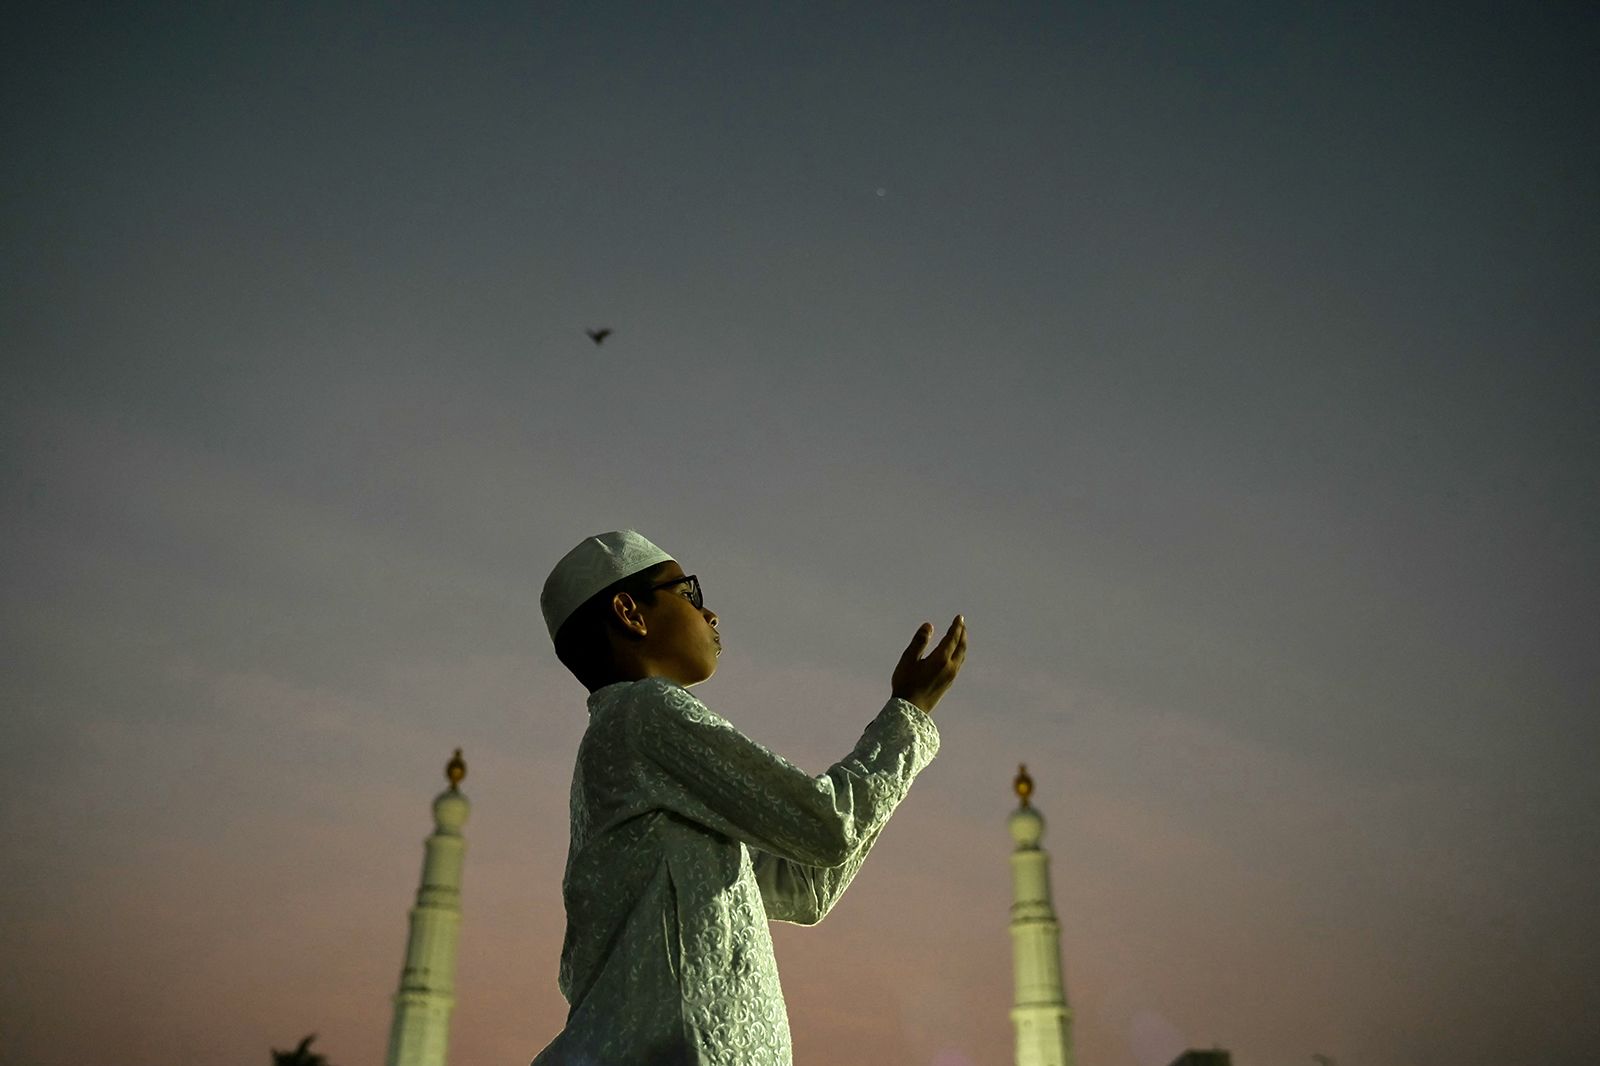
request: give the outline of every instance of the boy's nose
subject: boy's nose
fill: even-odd
[[[712,610],[703,608],[703,613],[711,627],[714,629],[718,626],[718,616]]]

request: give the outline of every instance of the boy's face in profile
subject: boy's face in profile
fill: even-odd
[[[722,643],[716,629],[717,615],[708,609],[694,606],[690,599],[693,587],[679,563],[672,561],[662,565],[653,583],[657,590],[654,605],[640,607],[645,615],[647,654],[656,666],[654,672],[686,688],[707,680],[714,674]]]

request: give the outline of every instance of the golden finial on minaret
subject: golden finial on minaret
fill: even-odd
[[[1020,800],[1020,805],[1025,808],[1030,807],[1030,798],[1033,787],[1033,781],[1027,771],[1025,764],[1019,764],[1019,769],[1014,782],[1014,789]]]
[[[459,784],[466,775],[466,765],[462,757],[462,749],[458,748],[454,752],[454,756],[447,765],[445,773],[449,782],[450,791],[458,791]]]

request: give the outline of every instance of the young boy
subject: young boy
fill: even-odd
[[[587,538],[559,562],[546,581],[540,603],[559,658],[589,690],[589,725],[578,751],[571,791],[571,840],[563,886],[567,920],[558,984],[570,1005],[566,1028],[535,1058],[533,1066],[790,1066],[790,1036],[767,921],[812,924],[821,920],[844,891],[915,776],[938,751],[938,733],[928,715],[956,677],[967,649],[964,621],[958,615],[936,648],[923,658],[934,627],[923,623],[892,673],[892,696],[846,758],[815,778],[749,739],[686,690],[713,675],[721,647],[716,614],[704,607],[698,579],[637,532],[622,530]]]

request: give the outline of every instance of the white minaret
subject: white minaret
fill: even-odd
[[[1072,1011],[1067,1002],[1060,958],[1059,927],[1051,901],[1047,853],[1039,847],[1045,821],[1029,802],[1034,783],[1022,765],[1013,785],[1020,802],[1009,818],[1009,831],[1016,845],[1012,854],[1013,898],[1010,923],[1014,961],[1015,995],[1011,1016],[1015,1027],[1015,1066],[1073,1066],[1072,1035]]]
[[[445,768],[449,786],[433,803],[435,830],[425,841],[425,856],[416,905],[412,908],[405,961],[394,1003],[394,1013],[386,1061],[387,1066],[446,1066],[449,1020],[454,1002],[454,973],[460,917],[460,892],[464,847],[461,831],[471,808],[458,786],[467,773],[460,748]]]

